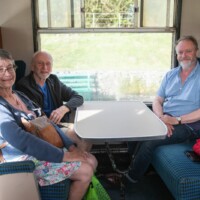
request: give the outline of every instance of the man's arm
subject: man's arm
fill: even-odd
[[[180,117],[181,119],[181,124],[196,122],[196,121],[200,120],[200,109],[194,111],[190,113],[180,116],[171,116],[164,114],[163,113],[163,109],[162,105],[164,101],[162,97],[158,96],[157,96],[153,102],[153,112],[162,120],[166,123],[168,123],[174,125],[178,124],[179,123],[176,117]]]
[[[163,115],[163,105],[162,107],[164,100],[162,97],[158,96],[156,96],[153,102],[153,106],[152,104],[153,108],[153,111],[160,119]]]
[[[52,111],[50,117],[48,118],[56,124],[59,124],[61,120],[66,113],[70,112],[70,110],[67,106],[63,105],[58,108]]]
[[[180,116],[181,118],[181,122],[182,124],[195,122],[200,120],[200,109],[199,109],[197,110],[196,110],[188,114],[187,114]]]
[[[173,133],[174,128],[173,125],[175,119],[175,123],[177,121],[175,117],[167,116],[169,115],[164,115],[163,110],[163,105],[164,99],[162,97],[158,96],[156,96],[153,102],[153,111],[166,125],[168,130],[167,134],[169,138]]]
[[[64,85],[63,87],[62,85],[62,95],[63,101],[65,101],[64,105],[70,109],[70,111],[71,111],[82,105],[83,105],[84,101],[84,100],[83,96],[82,96],[75,91],[71,88]]]
[[[163,106],[164,99],[162,97],[158,96],[157,96],[153,102],[153,111],[166,125],[168,129],[168,136],[170,137],[173,133],[174,128],[173,125],[175,125],[180,124],[180,123],[177,119],[177,117],[180,117],[181,121],[181,124],[183,124],[195,122],[199,120],[200,120],[200,109],[199,109],[188,114],[187,114],[180,116],[171,116],[163,113]]]
[[[50,90],[53,100],[55,104],[56,109],[52,111],[50,117],[49,117],[54,123],[58,124],[64,116],[65,114],[73,111],[78,107],[82,105],[84,101],[83,97],[69,87],[64,84],[60,81],[56,75],[52,74],[51,74],[47,81],[48,86]],[[51,86],[53,85],[54,87]]]

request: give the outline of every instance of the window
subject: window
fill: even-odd
[[[34,7],[37,25],[36,31],[37,35],[37,43],[38,49],[45,50],[52,54],[54,58],[54,63],[53,72],[63,78],[64,75],[74,77],[76,84],[70,85],[84,96],[87,100],[133,100],[152,101],[160,84],[162,77],[170,68],[174,62],[173,49],[173,44],[177,34],[177,23],[177,17],[179,13],[180,1],[172,0],[165,0],[161,1],[155,0],[58,0],[38,0]],[[87,84],[93,84],[86,87],[83,82],[79,79],[80,75],[88,76]],[[95,83],[91,81],[89,77],[95,77]],[[91,95],[87,95],[90,89]]]

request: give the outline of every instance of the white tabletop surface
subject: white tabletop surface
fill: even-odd
[[[82,106],[77,108],[75,119],[74,127],[76,132],[81,138],[95,142],[105,141],[131,141],[129,140],[137,141],[153,139],[164,139],[167,133],[167,129],[164,123],[143,103],[138,101],[86,101]]]

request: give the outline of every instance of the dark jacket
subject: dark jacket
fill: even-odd
[[[56,108],[57,108],[63,105],[67,106],[70,110],[70,111],[74,111],[76,108],[82,105],[84,101],[82,96],[80,95],[75,91],[65,85],[60,81],[56,75],[51,74],[47,79],[46,82],[50,92],[54,104]],[[24,93],[33,101],[39,106],[43,109],[43,95],[38,86],[35,80],[32,71],[29,75],[23,78],[19,81],[17,82],[16,87],[15,89],[23,92]],[[68,122],[69,118],[68,114],[67,114],[63,117],[62,122]]]

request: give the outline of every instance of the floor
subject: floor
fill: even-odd
[[[174,200],[174,199],[160,178],[152,167],[149,168],[147,175],[145,175],[143,179],[138,183],[133,184],[129,183],[124,187],[117,186],[112,184],[108,179],[107,176],[111,174],[116,174],[116,172],[114,171],[108,156],[106,152],[102,152],[98,150],[94,153],[98,161],[98,166],[96,175],[97,175],[100,181],[109,194],[111,198],[111,200]],[[127,168],[130,162],[130,158],[125,149],[125,152],[119,145],[117,148],[117,152],[113,152],[113,156],[116,164],[120,170],[128,169]],[[100,150],[104,149],[101,146]]]
[[[145,177],[140,183],[128,185],[124,190],[120,190],[120,188],[117,188],[113,186],[103,179],[100,178],[100,181],[104,187],[106,189],[112,200],[174,200],[170,193],[167,189],[162,181],[157,174],[153,174],[155,175],[150,175]]]

